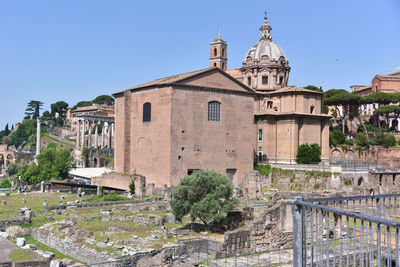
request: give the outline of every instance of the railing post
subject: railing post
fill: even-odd
[[[381,265],[381,225],[379,222],[377,225],[377,266],[380,267]],[[376,199],[377,211],[377,217],[380,218],[381,216],[381,199],[379,198]]]
[[[293,259],[294,267],[301,267],[306,265],[303,265],[303,217],[302,215],[303,211],[303,207],[294,203],[293,208]],[[294,198],[296,202],[298,200],[302,201],[304,197],[298,196]]]

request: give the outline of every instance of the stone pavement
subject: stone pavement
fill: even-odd
[[[7,240],[0,237],[0,266],[2,262],[6,262],[10,261],[9,256],[10,254],[15,248],[14,244],[13,244]]]

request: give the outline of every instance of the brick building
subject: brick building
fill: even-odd
[[[152,81],[114,94],[115,100],[115,168],[116,172],[131,174],[137,173],[145,176],[147,183],[155,183],[156,187],[176,185],[183,176],[197,169],[213,169],[228,175],[235,184],[241,184],[245,173],[251,170],[253,162],[254,132],[254,92],[249,88],[218,68],[211,68],[203,70],[182,74]]]

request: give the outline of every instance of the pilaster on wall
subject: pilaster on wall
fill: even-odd
[[[125,173],[129,173],[131,172],[130,167],[130,162],[131,140],[131,93],[130,91],[126,91],[125,93],[124,91],[124,121],[123,119],[124,127],[124,135],[123,148],[124,146],[123,171]]]
[[[329,120],[323,120],[321,126],[321,140],[320,144],[321,148],[321,159],[324,160],[328,160],[330,151],[329,148]]]

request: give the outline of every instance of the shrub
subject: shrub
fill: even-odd
[[[0,188],[11,188],[11,183],[9,179],[5,178],[4,177],[0,184]]]
[[[130,192],[131,194],[135,194],[135,186],[134,179],[132,179],[130,185],[129,186]]]
[[[28,165],[27,163],[13,163],[11,164],[10,164],[7,170],[8,175],[11,176],[15,175],[16,174],[22,169],[26,170],[25,169],[29,166]]]
[[[357,136],[356,142],[357,146],[362,147],[369,147],[369,145],[366,135],[363,133],[358,133]]]
[[[331,147],[335,147],[339,145],[344,144],[346,140],[346,138],[344,134],[341,130],[335,130],[331,132],[330,131],[329,138],[329,144]]]
[[[259,171],[260,174],[266,176],[268,176],[271,170],[271,165],[267,164],[267,165],[260,164],[256,164],[254,167],[254,171],[255,170]]]
[[[321,162],[321,147],[317,144],[315,143],[310,145],[308,144],[303,144],[298,147],[296,158],[297,163],[302,164],[318,163]]]
[[[233,193],[233,187],[228,177],[213,170],[198,170],[191,174],[183,177],[174,191],[170,203],[172,208],[172,212],[177,220],[181,221],[185,215],[190,214],[192,221],[198,218],[207,226],[212,221],[219,222],[226,217],[227,213],[231,211],[239,202],[237,198],[232,197]]]
[[[103,186],[98,186],[97,196],[102,197],[103,195]]]
[[[391,134],[389,134],[385,136],[384,140],[382,145],[386,148],[392,147],[395,146],[396,142],[395,136]]]

